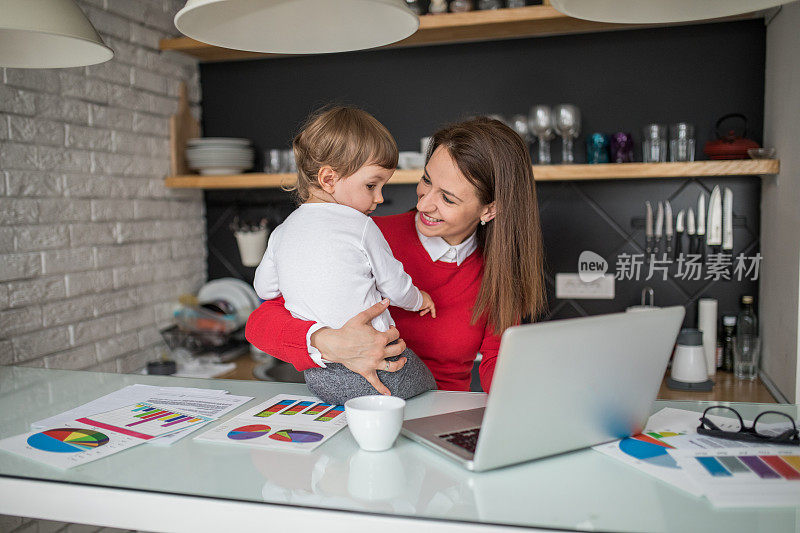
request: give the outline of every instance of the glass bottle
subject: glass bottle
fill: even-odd
[[[737,316],[728,315],[723,317],[723,332],[722,337],[723,341],[722,370],[728,372],[733,372],[733,364],[734,342]]]
[[[734,374],[738,379],[751,380],[756,379],[760,349],[757,318],[753,308],[753,296],[743,296],[741,300],[742,306],[737,318],[736,337],[734,348]]]

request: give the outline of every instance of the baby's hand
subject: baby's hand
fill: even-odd
[[[424,291],[420,291],[423,297],[423,301],[420,307],[420,316],[423,316],[429,312],[430,312],[433,318],[436,318],[436,311],[435,306],[429,294]]]

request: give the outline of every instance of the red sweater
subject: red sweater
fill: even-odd
[[[436,306],[437,318],[433,319],[429,314],[424,316],[395,307],[390,307],[390,311],[403,340],[427,365],[435,377],[440,390],[469,390],[473,362],[477,351],[483,355],[479,369],[482,387],[489,392],[501,338],[494,334],[485,317],[471,325],[472,310],[480,287],[483,270],[483,257],[479,250],[473,253],[459,266],[455,263],[433,262],[420,242],[415,230],[414,211],[403,214],[374,218],[394,253],[418,288],[430,294]],[[246,338],[254,345],[277,358],[293,364],[299,371],[316,366],[307,353],[306,334],[313,323],[293,318],[283,306],[282,297],[264,303],[249,317],[246,328]]]

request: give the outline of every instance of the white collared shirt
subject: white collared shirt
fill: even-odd
[[[476,232],[474,232],[466,239],[461,243],[457,245],[450,245],[442,237],[428,237],[419,232],[415,223],[415,229],[422,245],[433,261],[439,261],[451,263],[455,262],[458,266],[477,249],[477,241]],[[415,217],[415,221],[420,215],[418,212]]]

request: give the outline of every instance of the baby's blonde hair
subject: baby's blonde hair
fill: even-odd
[[[288,189],[294,191],[299,203],[308,201],[312,188],[318,188],[317,176],[321,167],[328,165],[342,178],[348,177],[367,164],[375,164],[387,169],[395,169],[398,162],[398,149],[394,139],[385,126],[367,112],[354,107],[337,106],[323,108],[315,112],[307,119],[301,131],[293,140],[293,149],[297,167],[297,180],[294,186]]]

